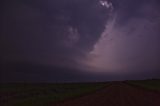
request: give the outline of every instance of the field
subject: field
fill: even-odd
[[[78,96],[85,95],[83,94],[91,93],[106,86],[106,84],[104,83],[72,83],[66,84],[68,83],[58,84],[44,84],[46,83],[38,84],[34,84],[16,83],[12,83],[8,84],[1,84],[0,91],[0,106],[45,106],[47,103],[60,101],[65,99],[68,98],[72,98]]]
[[[159,93],[158,89],[152,89],[152,87],[155,88],[160,85],[160,82],[157,80],[151,80],[153,81],[148,80],[146,80],[141,81],[129,81],[115,82],[111,82],[111,84],[104,89],[98,91],[92,94],[88,95],[82,97],[64,101],[65,102],[56,103],[50,106],[160,106],[160,91]]]
[[[143,87],[147,89],[156,90],[160,91],[160,79],[153,79],[149,80],[139,80],[131,81],[127,81],[127,83],[132,84],[138,86]]]
[[[39,83],[31,84],[23,83],[19,83],[1,84],[0,93],[0,106],[160,106],[160,80],[141,80],[137,81],[120,81],[101,83],[59,83],[55,84]]]

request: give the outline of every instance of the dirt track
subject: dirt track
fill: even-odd
[[[147,90],[132,86],[122,83],[115,83],[111,85],[102,90],[96,92],[92,94],[84,96],[70,100],[64,101],[60,103],[57,103],[51,105],[53,106],[160,106],[160,94],[159,92],[155,92],[148,90]]]

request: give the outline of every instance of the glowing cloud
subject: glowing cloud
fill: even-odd
[[[101,0],[100,3],[101,5],[106,7],[109,8],[113,8],[112,3],[107,1],[103,1]]]

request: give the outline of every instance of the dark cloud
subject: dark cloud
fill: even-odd
[[[7,0],[3,1],[2,22],[1,41],[0,39],[1,45],[1,56],[2,62],[8,64],[9,61],[13,62],[24,61],[37,64],[37,63],[45,65],[48,65],[60,67],[67,67],[68,71],[70,68],[74,69],[76,68],[77,70],[82,67],[83,62],[87,54],[92,50],[94,45],[100,37],[104,29],[108,19],[110,15],[111,9],[108,8],[100,4],[99,0],[39,0]],[[34,69],[28,69],[22,70],[21,74],[17,74],[14,76],[22,76],[18,79],[21,79],[23,75],[30,76],[34,76],[34,72],[38,74],[43,75],[43,73],[47,73],[43,69],[35,72]],[[8,77],[17,72],[10,69],[4,69],[5,73],[8,73]],[[60,76],[54,71],[53,73],[61,78],[64,75],[62,70],[62,76]],[[70,70],[68,73],[72,73]],[[16,68],[15,70],[20,70]],[[14,65],[17,67],[17,64]],[[21,64],[17,63],[21,66]],[[9,70],[13,72],[9,72]],[[10,65],[7,66],[10,67]]]
[[[108,79],[123,79],[128,78],[133,75],[133,79],[143,77],[143,78],[159,76],[159,63],[160,59],[159,55],[160,51],[159,44],[159,29],[160,25],[159,4],[160,6],[159,0],[107,0],[36,0],[3,0],[1,25],[2,27],[0,43],[1,51],[0,56],[1,54],[2,63],[8,65],[5,67],[14,67],[12,68],[3,68],[3,78],[6,79],[9,77],[16,80],[26,79],[31,81],[35,79],[41,81],[45,80],[49,81],[65,81],[77,79],[81,80],[94,79],[99,79],[103,80]],[[81,71],[83,70],[94,69],[95,65],[105,66],[105,67],[109,66],[111,71],[114,69],[113,73],[108,72],[97,75],[91,75],[95,72],[89,73]],[[90,53],[95,52],[95,45],[100,45],[97,50],[101,52],[97,62],[89,61],[90,57]],[[95,64],[92,67],[88,66],[88,62]],[[102,36],[106,34],[106,39]],[[102,44],[98,43],[103,40]],[[25,63],[19,63],[25,61]],[[142,70],[144,71],[137,71]]]
[[[4,59],[13,59],[11,58],[21,59],[38,60],[54,62],[54,58],[61,59],[61,58],[65,60],[69,57],[69,61],[73,59],[77,56],[84,56],[88,51],[92,50],[94,44],[96,43],[105,27],[105,23],[106,23],[109,16],[108,14],[109,10],[101,5],[100,6],[99,0],[70,0],[66,2],[65,0],[46,0],[48,1],[40,0],[26,0],[20,1],[18,0],[14,1],[8,0],[4,2],[3,20],[2,45],[4,51],[2,55]]]
[[[121,24],[119,25],[124,25],[130,21],[130,19],[132,19],[136,17],[137,18],[147,18],[145,14],[141,11],[144,6],[149,5],[147,6],[151,6],[146,8],[148,8],[148,11],[145,11],[149,13],[147,15],[151,17],[152,15],[151,11],[154,12],[154,10],[150,10],[152,11],[149,10],[152,8],[158,9],[155,11],[159,11],[159,6],[160,4],[158,0],[122,0],[120,1],[116,0],[112,0],[113,4],[115,4],[114,8],[117,13],[119,16],[117,20],[119,21],[117,23]]]

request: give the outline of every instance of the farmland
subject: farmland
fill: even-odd
[[[127,83],[132,84],[136,86],[138,86],[143,87],[147,89],[156,90],[160,91],[160,79],[152,79],[150,80],[139,80],[131,81],[127,81]]]
[[[43,106],[47,104],[47,103],[59,101],[63,100],[67,98],[71,98],[93,92],[106,86],[106,83],[69,83],[57,84],[37,83],[33,84],[21,83],[10,83],[6,84],[1,84],[0,91],[0,105],[3,106]]]
[[[144,87],[138,87],[141,85],[135,86],[134,84],[130,84],[125,82],[112,82],[111,85],[110,85],[104,89],[98,91],[92,94],[77,98],[69,100],[63,101],[65,102],[56,103],[50,106],[160,106],[160,93],[159,91],[155,91]],[[153,84],[152,86],[154,86]]]
[[[107,106],[105,105],[112,106],[124,106],[153,106],[157,106],[157,104],[160,104],[160,80],[138,80],[134,81],[118,81],[98,83],[53,83],[55,84],[47,83],[5,83],[1,84],[0,93],[0,106],[94,106]]]

